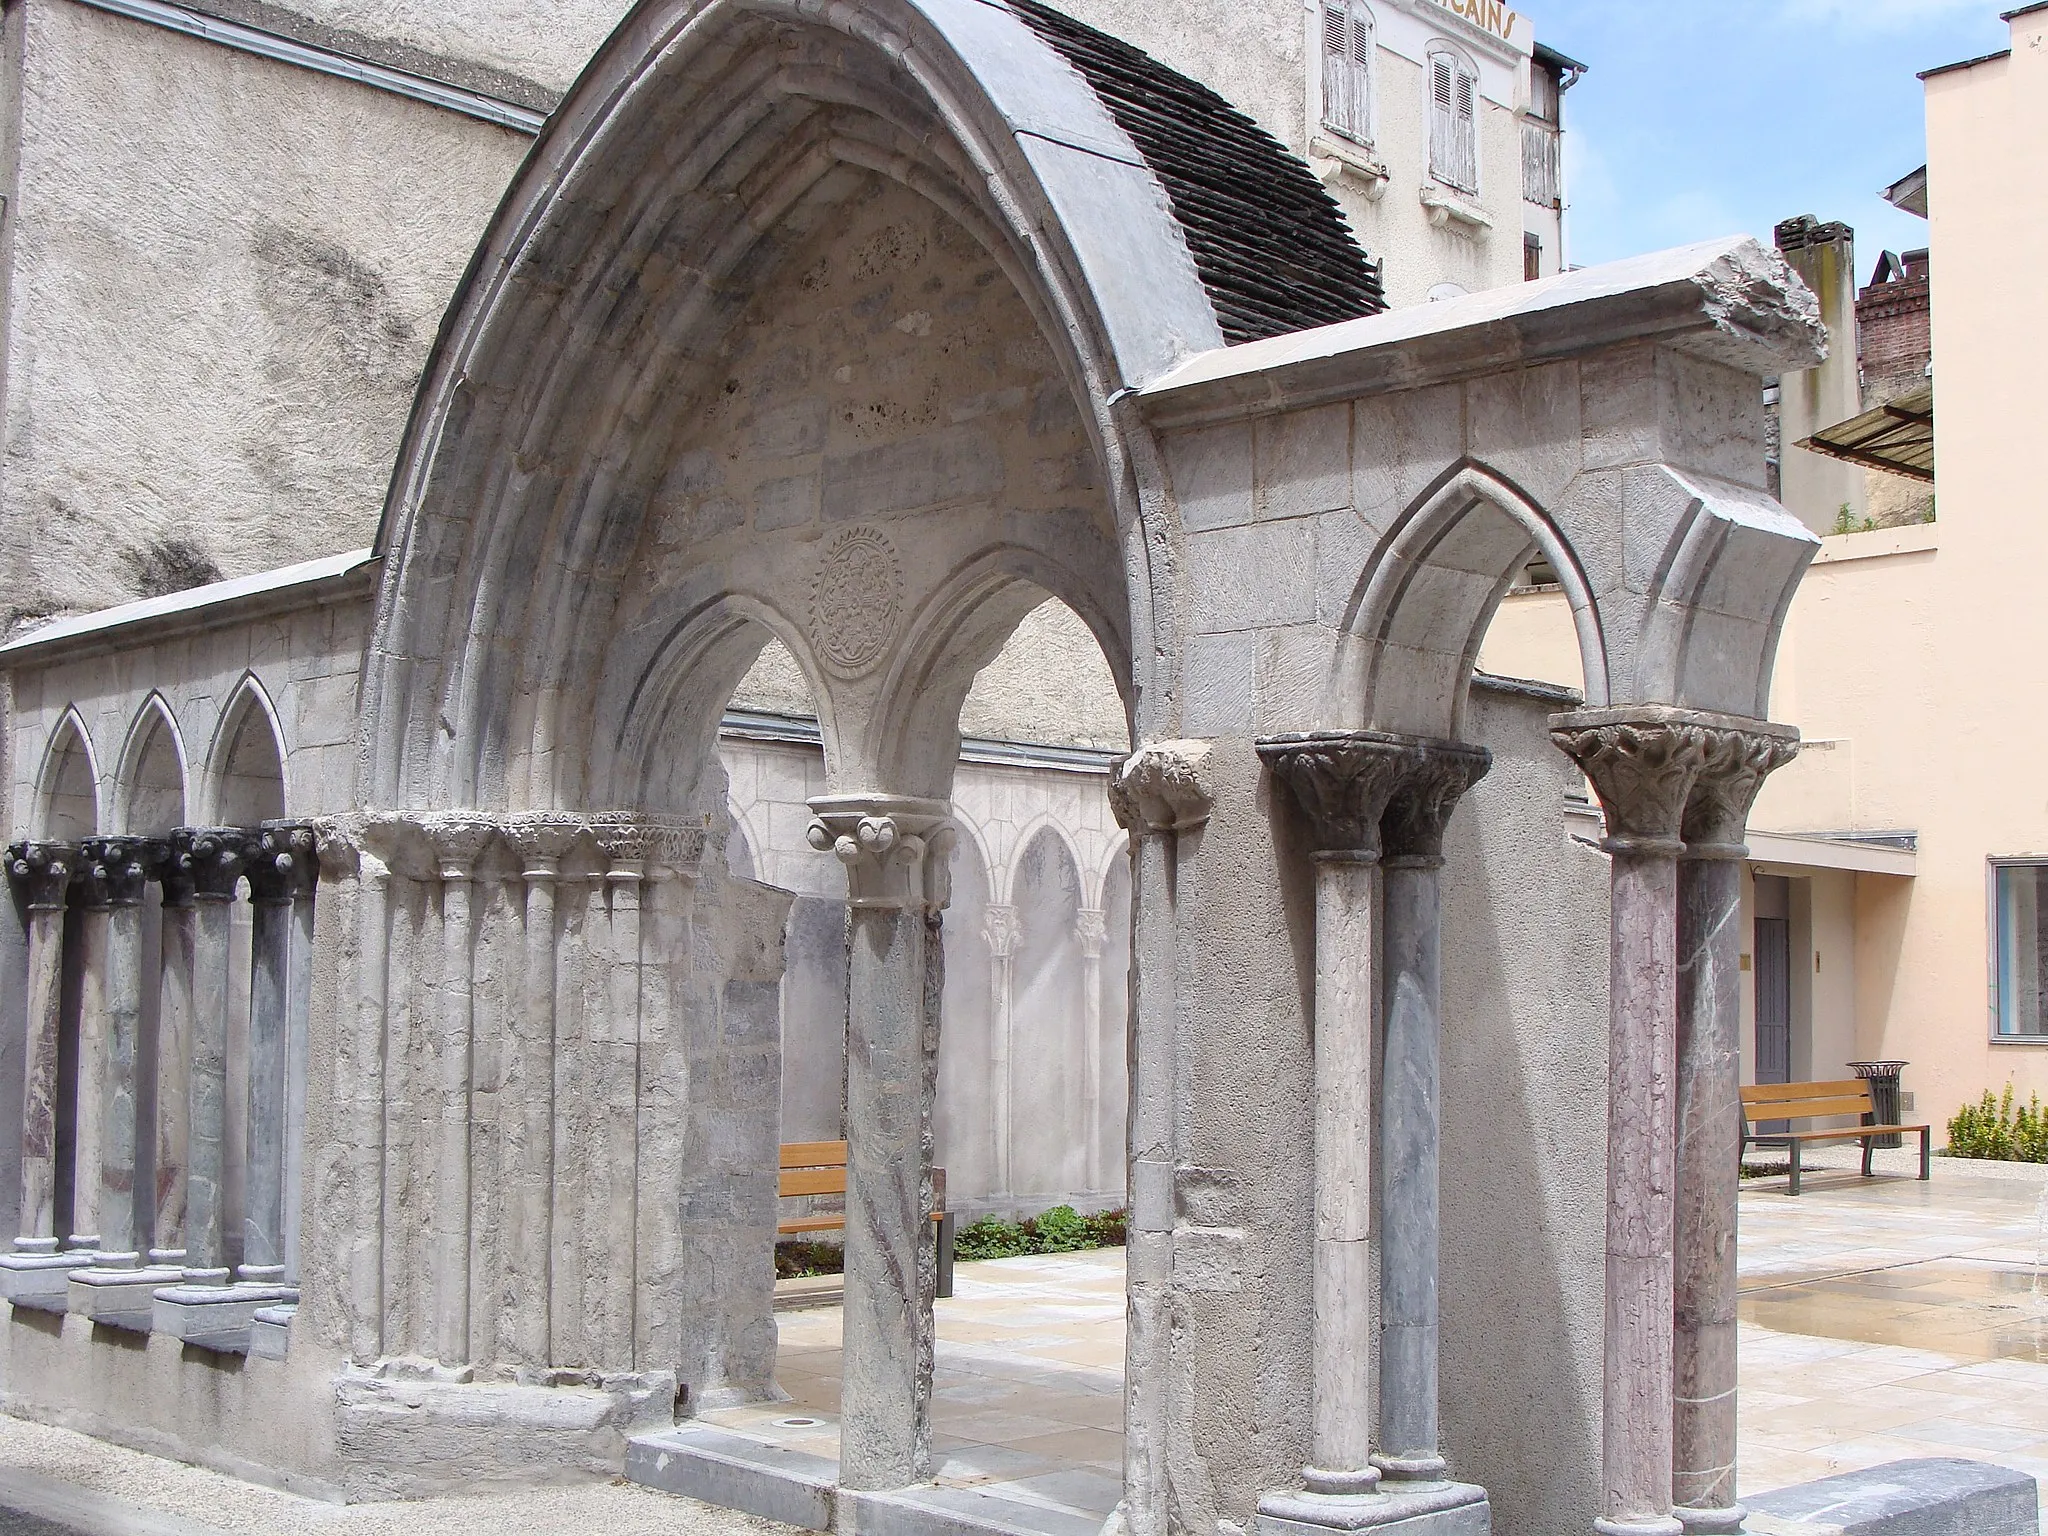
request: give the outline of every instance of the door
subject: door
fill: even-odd
[[[1790,1082],[1791,1028],[1791,924],[1785,917],[1758,917],[1755,921],[1755,1080],[1761,1084],[1777,1084]]]

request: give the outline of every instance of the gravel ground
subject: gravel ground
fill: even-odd
[[[503,1495],[347,1506],[322,1503],[120,1447],[68,1431],[0,1415],[0,1536],[260,1536],[506,1536],[590,1536],[796,1536],[793,1528],[619,1482],[528,1490]],[[65,1488],[99,1496],[82,1512],[38,1502],[38,1493],[61,1495]]]

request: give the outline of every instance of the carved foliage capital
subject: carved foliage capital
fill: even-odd
[[[180,828],[171,835],[172,857],[179,875],[190,882],[196,898],[209,901],[225,901],[233,899],[237,884],[258,851],[258,834],[243,828]]]
[[[313,894],[319,873],[318,836],[312,823],[281,821],[264,823],[259,830],[257,848],[248,869],[253,899],[266,902],[289,902],[307,899]]]
[[[73,844],[43,841],[26,841],[11,846],[7,851],[9,877],[22,892],[30,910],[61,910],[65,904],[67,891],[77,872],[79,851]]]
[[[1630,716],[1614,711],[1582,711],[1553,718],[1550,734],[1554,743],[1580,767],[1597,793],[1605,813],[1609,850],[1675,854],[1680,851],[1681,820],[1697,776],[1707,760],[1708,727],[1673,710]]]
[[[1388,858],[1440,859],[1446,827],[1460,799],[1489,772],[1493,760],[1487,749],[1451,741],[1423,743],[1410,772],[1397,788],[1382,821],[1383,851]]]
[[[1213,805],[1213,795],[1208,787],[1205,772],[1210,749],[1208,741],[1181,741],[1148,743],[1113,767],[1108,791],[1112,809],[1119,823],[1133,839],[1190,831],[1206,823]]]
[[[982,935],[995,958],[1007,958],[1013,954],[1021,933],[1021,917],[1014,906],[991,904],[984,909]]]
[[[1740,857],[1748,816],[1767,776],[1791,762],[1800,749],[1797,733],[1790,728],[1758,723],[1754,729],[1714,728],[1708,731],[1704,759],[1682,816],[1682,835],[1691,857]]]
[[[116,836],[88,839],[81,844],[82,873],[89,889],[89,905],[134,906],[142,902],[148,882],[161,878],[171,858],[170,846],[165,840],[132,836]]]
[[[1105,913],[1101,910],[1084,908],[1077,912],[1075,927],[1076,939],[1086,960],[1100,960],[1107,941],[1108,933]]]
[[[1257,748],[1276,778],[1286,785],[1310,822],[1317,853],[1377,856],[1381,850],[1382,823],[1397,796],[1422,787],[1437,760],[1435,743],[1372,731],[1310,733],[1261,740]],[[1438,795],[1416,809],[1425,820],[1449,789],[1448,779]],[[1447,818],[1454,796],[1439,807]]]
[[[834,796],[811,802],[815,818],[807,835],[812,848],[834,854],[846,868],[851,907],[941,912],[951,900],[950,858],[957,836],[943,803],[892,797]]]

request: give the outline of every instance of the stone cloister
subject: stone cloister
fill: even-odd
[[[1750,798],[1793,741],[1764,718],[1778,625],[1816,541],[1765,492],[1761,378],[1812,364],[1824,342],[1811,299],[1771,251],[1733,239],[1396,314],[1307,170],[1213,96],[1030,0],[649,0],[632,13],[551,120],[478,250],[422,382],[375,551],[51,627],[0,650],[14,687],[12,879],[23,917],[0,1002],[25,1045],[18,1253],[3,1260],[9,1400],[150,1444],[358,1497],[621,1469],[629,1438],[771,1390],[784,892],[733,872],[720,729],[733,690],[771,639],[797,660],[816,705],[824,762],[806,839],[845,883],[849,1177],[838,1525],[881,1530],[931,1474],[933,1120],[962,700],[1027,612],[1055,597],[1089,625],[1124,692],[1134,744],[1109,791],[1130,852],[1126,1532],[1371,1528],[1657,1535],[1734,1529],[1735,866]],[[1481,981],[1511,965],[1562,996],[1563,1035],[1607,1067],[1570,1105],[1605,1191],[1535,1175],[1527,1228],[1465,1220],[1478,1183],[1532,1177],[1492,1148],[1547,1069],[1509,1048],[1473,1110],[1464,1033],[1523,1004]],[[1571,596],[1588,685],[1576,708],[1473,687],[1473,662],[1497,600],[1538,552]],[[1513,887],[1585,891],[1602,863],[1561,829],[1562,790],[1576,769],[1605,809],[1607,975],[1515,938]],[[1600,1294],[1589,1323],[1509,1349],[1439,1307],[1480,1292],[1538,1317],[1572,1273]],[[1546,1259],[1528,1236],[1588,1239]]]

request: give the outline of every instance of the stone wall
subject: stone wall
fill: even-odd
[[[529,139],[452,112],[62,0],[32,0],[9,13],[8,34],[20,71],[17,163],[8,201],[12,260],[7,305],[5,496],[10,515],[1,558],[8,619],[97,607],[357,547],[371,541],[422,365],[455,283]]]

